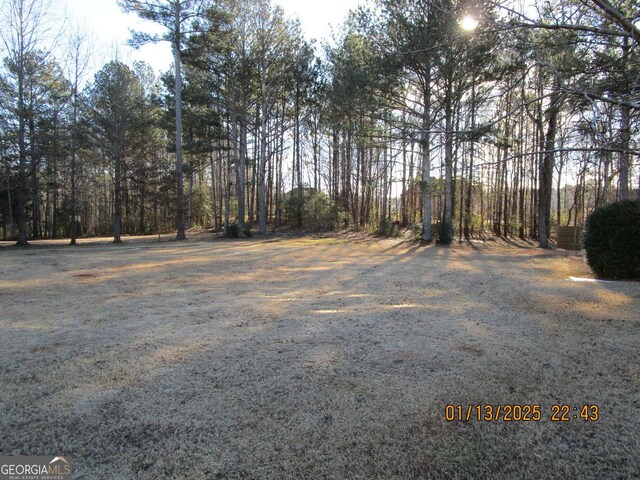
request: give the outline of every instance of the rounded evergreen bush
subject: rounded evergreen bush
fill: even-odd
[[[640,278],[640,200],[629,200],[611,204],[597,209],[588,217],[583,241],[586,252],[587,263],[598,276],[619,279]]]
[[[451,245],[453,241],[454,237],[453,225],[448,222],[443,222],[440,224],[439,235],[438,233],[437,243],[441,245]]]
[[[229,224],[228,226],[227,233],[227,237],[230,238],[240,238],[241,233],[241,229],[239,225],[234,223],[235,224]]]

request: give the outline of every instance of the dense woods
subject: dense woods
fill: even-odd
[[[125,0],[119,5],[165,27],[164,35],[133,34],[132,45],[166,40],[173,50],[174,66],[158,77],[144,62],[128,65],[113,59],[83,83],[91,47],[80,34],[57,37],[68,57],[59,59],[51,48],[47,0],[2,0],[3,61],[0,76],[0,236],[26,245],[30,239],[100,235],[147,234],[177,230],[180,240],[190,226],[210,227],[226,233],[231,224],[264,232],[273,227],[291,226],[306,229],[366,229],[387,234],[397,225],[413,229],[424,241],[450,241],[482,235],[533,238],[546,248],[559,225],[583,225],[587,215],[599,206],[640,196],[640,163],[638,157],[640,98],[640,12],[633,1],[551,1],[522,8],[518,2],[431,0],[376,0],[351,13],[334,39],[319,41],[306,40],[298,22],[268,0]]]

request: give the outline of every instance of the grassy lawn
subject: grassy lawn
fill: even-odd
[[[121,246],[85,245],[74,249],[57,245],[21,250],[0,247],[0,455],[65,455],[72,463],[76,478],[294,479],[547,478],[639,478],[640,474],[640,282],[572,282],[569,277],[590,277],[581,255],[489,244],[453,248],[425,247],[388,241],[345,241],[338,239],[274,239],[262,241],[129,242]],[[540,405],[539,421],[446,421],[446,405],[479,406]],[[572,418],[583,404],[599,406],[597,422]],[[570,405],[569,421],[551,421],[553,405]]]

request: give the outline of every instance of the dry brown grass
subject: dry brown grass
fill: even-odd
[[[472,478],[636,478],[640,476],[640,283],[573,283],[567,277],[590,275],[580,255],[490,244],[460,248],[421,247],[387,241],[349,241],[329,238],[226,242],[146,243],[0,250],[0,455],[63,454],[72,460],[78,479],[144,478],[367,479]],[[540,404],[543,408],[540,422],[445,422],[445,404]],[[596,422],[550,422],[552,404],[599,404],[602,418]]]

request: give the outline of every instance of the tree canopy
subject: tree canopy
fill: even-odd
[[[0,224],[2,237],[25,245],[29,239],[97,234],[150,233],[174,229],[182,240],[188,227],[201,226],[226,232],[233,223],[246,232],[253,227],[263,234],[271,227],[370,229],[388,235],[391,224],[412,229],[425,243],[489,235],[534,238],[547,248],[560,225],[582,225],[591,211],[603,205],[640,194],[638,151],[640,71],[637,7],[630,0],[611,0],[532,3],[443,0],[376,0],[351,12],[334,38],[320,42],[306,39],[299,22],[269,0],[119,0],[121,8],[162,26],[162,33],[132,32],[131,45],[166,41],[173,49],[174,68],[158,76],[148,66],[109,62],[84,86],[70,59],[57,58],[43,40],[48,26],[45,0],[13,0],[3,3],[3,62],[0,74],[0,146]]]

